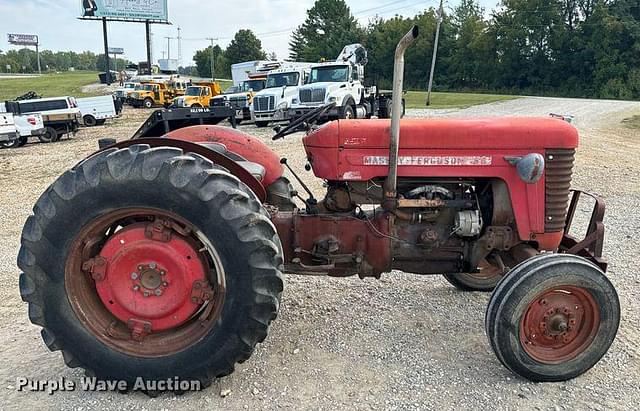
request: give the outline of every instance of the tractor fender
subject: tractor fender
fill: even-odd
[[[267,187],[283,176],[284,170],[278,155],[259,139],[241,131],[227,127],[212,125],[198,125],[174,130],[163,137],[171,139],[185,141],[196,143],[209,142],[223,144],[229,151],[238,155],[251,162],[257,163],[264,167],[266,172],[262,182],[263,187]]]
[[[225,168],[253,191],[257,198],[264,203],[267,197],[265,186],[248,171],[229,156],[213,150],[204,145],[189,141],[163,137],[158,138],[143,138],[126,140],[107,147],[93,154],[74,167],[74,169],[100,152],[107,150],[126,148],[134,145],[145,144],[151,147],[171,147],[180,149],[187,153],[194,153],[204,157],[216,164]],[[253,161],[247,158],[248,161]]]

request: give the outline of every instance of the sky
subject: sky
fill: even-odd
[[[236,0],[168,0],[170,25],[152,25],[154,61],[162,57],[171,42],[171,58],[177,58],[178,40],[168,40],[164,37],[177,37],[180,26],[182,35],[182,65],[190,65],[195,51],[206,47],[212,43],[205,38],[217,38],[216,43],[225,48],[239,29],[252,29],[262,41],[263,49],[269,53],[275,52],[279,59],[288,58],[288,44],[292,30],[304,21],[307,10],[313,6],[314,0],[250,0],[241,2]],[[7,33],[36,34],[40,37],[41,48],[55,51],[68,50],[79,52],[88,50],[97,53],[103,52],[102,23],[97,21],[85,21],[77,19],[80,14],[80,0],[0,0],[0,50],[10,50],[18,47],[7,44]],[[377,15],[381,17],[391,17],[396,14],[412,16],[429,7],[437,7],[438,0],[346,0],[356,18],[364,24]],[[135,62],[146,60],[144,24],[109,22],[109,47],[121,47],[125,49],[125,58]],[[479,0],[488,11],[495,7],[499,0]],[[460,0],[447,0],[444,7],[451,8],[458,4]]]

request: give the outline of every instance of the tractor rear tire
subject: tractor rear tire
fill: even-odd
[[[42,336],[50,351],[60,350],[68,367],[83,367],[88,374],[102,380],[125,380],[130,386],[139,378],[150,381],[165,381],[176,377],[182,381],[199,381],[202,388],[208,386],[213,378],[233,373],[235,364],[249,359],[256,345],[266,338],[269,324],[277,317],[283,285],[281,270],[283,262],[282,247],[273,224],[254,193],[234,176],[199,155],[168,147],[154,148],[141,144],[122,149],[108,149],[95,155],[61,176],[39,199],[23,230],[18,265],[24,273],[20,277],[20,292],[23,300],[28,302],[30,321],[42,327]],[[85,266],[87,257],[104,255],[108,244],[124,244],[125,240],[117,240],[122,233],[153,221],[145,213],[172,215],[183,225],[171,229],[172,238],[187,238],[182,244],[190,244],[188,254],[141,250],[140,259],[161,262],[161,258],[181,259],[175,267],[180,267],[191,260],[211,269],[202,270],[205,279],[216,287],[210,300],[189,299],[189,293],[200,288],[196,282],[183,291],[183,282],[167,267],[166,292],[148,296],[162,303],[173,287],[187,293],[187,301],[202,304],[194,316],[185,316],[184,322],[159,332],[149,329],[142,341],[130,323],[122,321],[95,288],[106,280],[111,287],[123,287],[131,301],[142,301],[134,282],[132,291],[128,271],[124,282],[117,283],[110,271],[97,279]],[[155,269],[155,264],[132,259],[136,271],[140,272],[142,265]],[[115,263],[104,270],[126,270],[129,266]],[[161,240],[155,239],[154,247],[169,247]],[[153,321],[142,317],[135,317],[132,321]],[[123,245],[120,252],[128,253]],[[129,249],[135,244],[127,241]]]
[[[525,261],[514,268],[501,280],[490,299],[485,318],[485,328],[491,346],[497,357],[505,367],[524,378],[538,382],[554,382],[570,380],[588,371],[605,355],[616,336],[620,319],[620,304],[615,288],[599,268],[581,257],[564,254],[544,254]]]

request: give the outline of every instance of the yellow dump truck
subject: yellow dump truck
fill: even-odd
[[[166,83],[154,82],[148,82],[146,83],[141,83],[140,89],[132,93],[130,102],[132,106],[137,107],[151,108],[161,106],[168,107],[174,97],[173,93],[169,88]]]
[[[220,94],[221,92],[221,88],[217,82],[197,82],[187,87],[185,94],[182,96],[174,98],[172,105],[176,107],[209,107],[209,105],[211,98]]]

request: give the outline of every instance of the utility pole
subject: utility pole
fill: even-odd
[[[166,40],[167,38],[167,59],[171,59],[171,40],[175,39],[172,37],[165,37]]]
[[[217,38],[208,38],[206,39],[211,41],[211,72],[212,80],[216,81],[215,80],[215,74],[214,76],[215,70],[215,57],[214,53],[215,41],[219,40]]]
[[[437,20],[436,35],[435,34],[434,48],[428,86],[428,92],[426,104],[428,107],[431,103],[431,96],[435,69],[438,49],[439,37],[440,33],[441,25],[443,21],[444,11],[443,6],[443,0],[440,0],[440,5],[436,15]]]
[[[178,66],[181,66],[182,64],[182,47],[181,43],[182,39],[181,34],[181,28],[179,27],[177,28],[178,34],[178,38],[177,36],[178,44]]]

